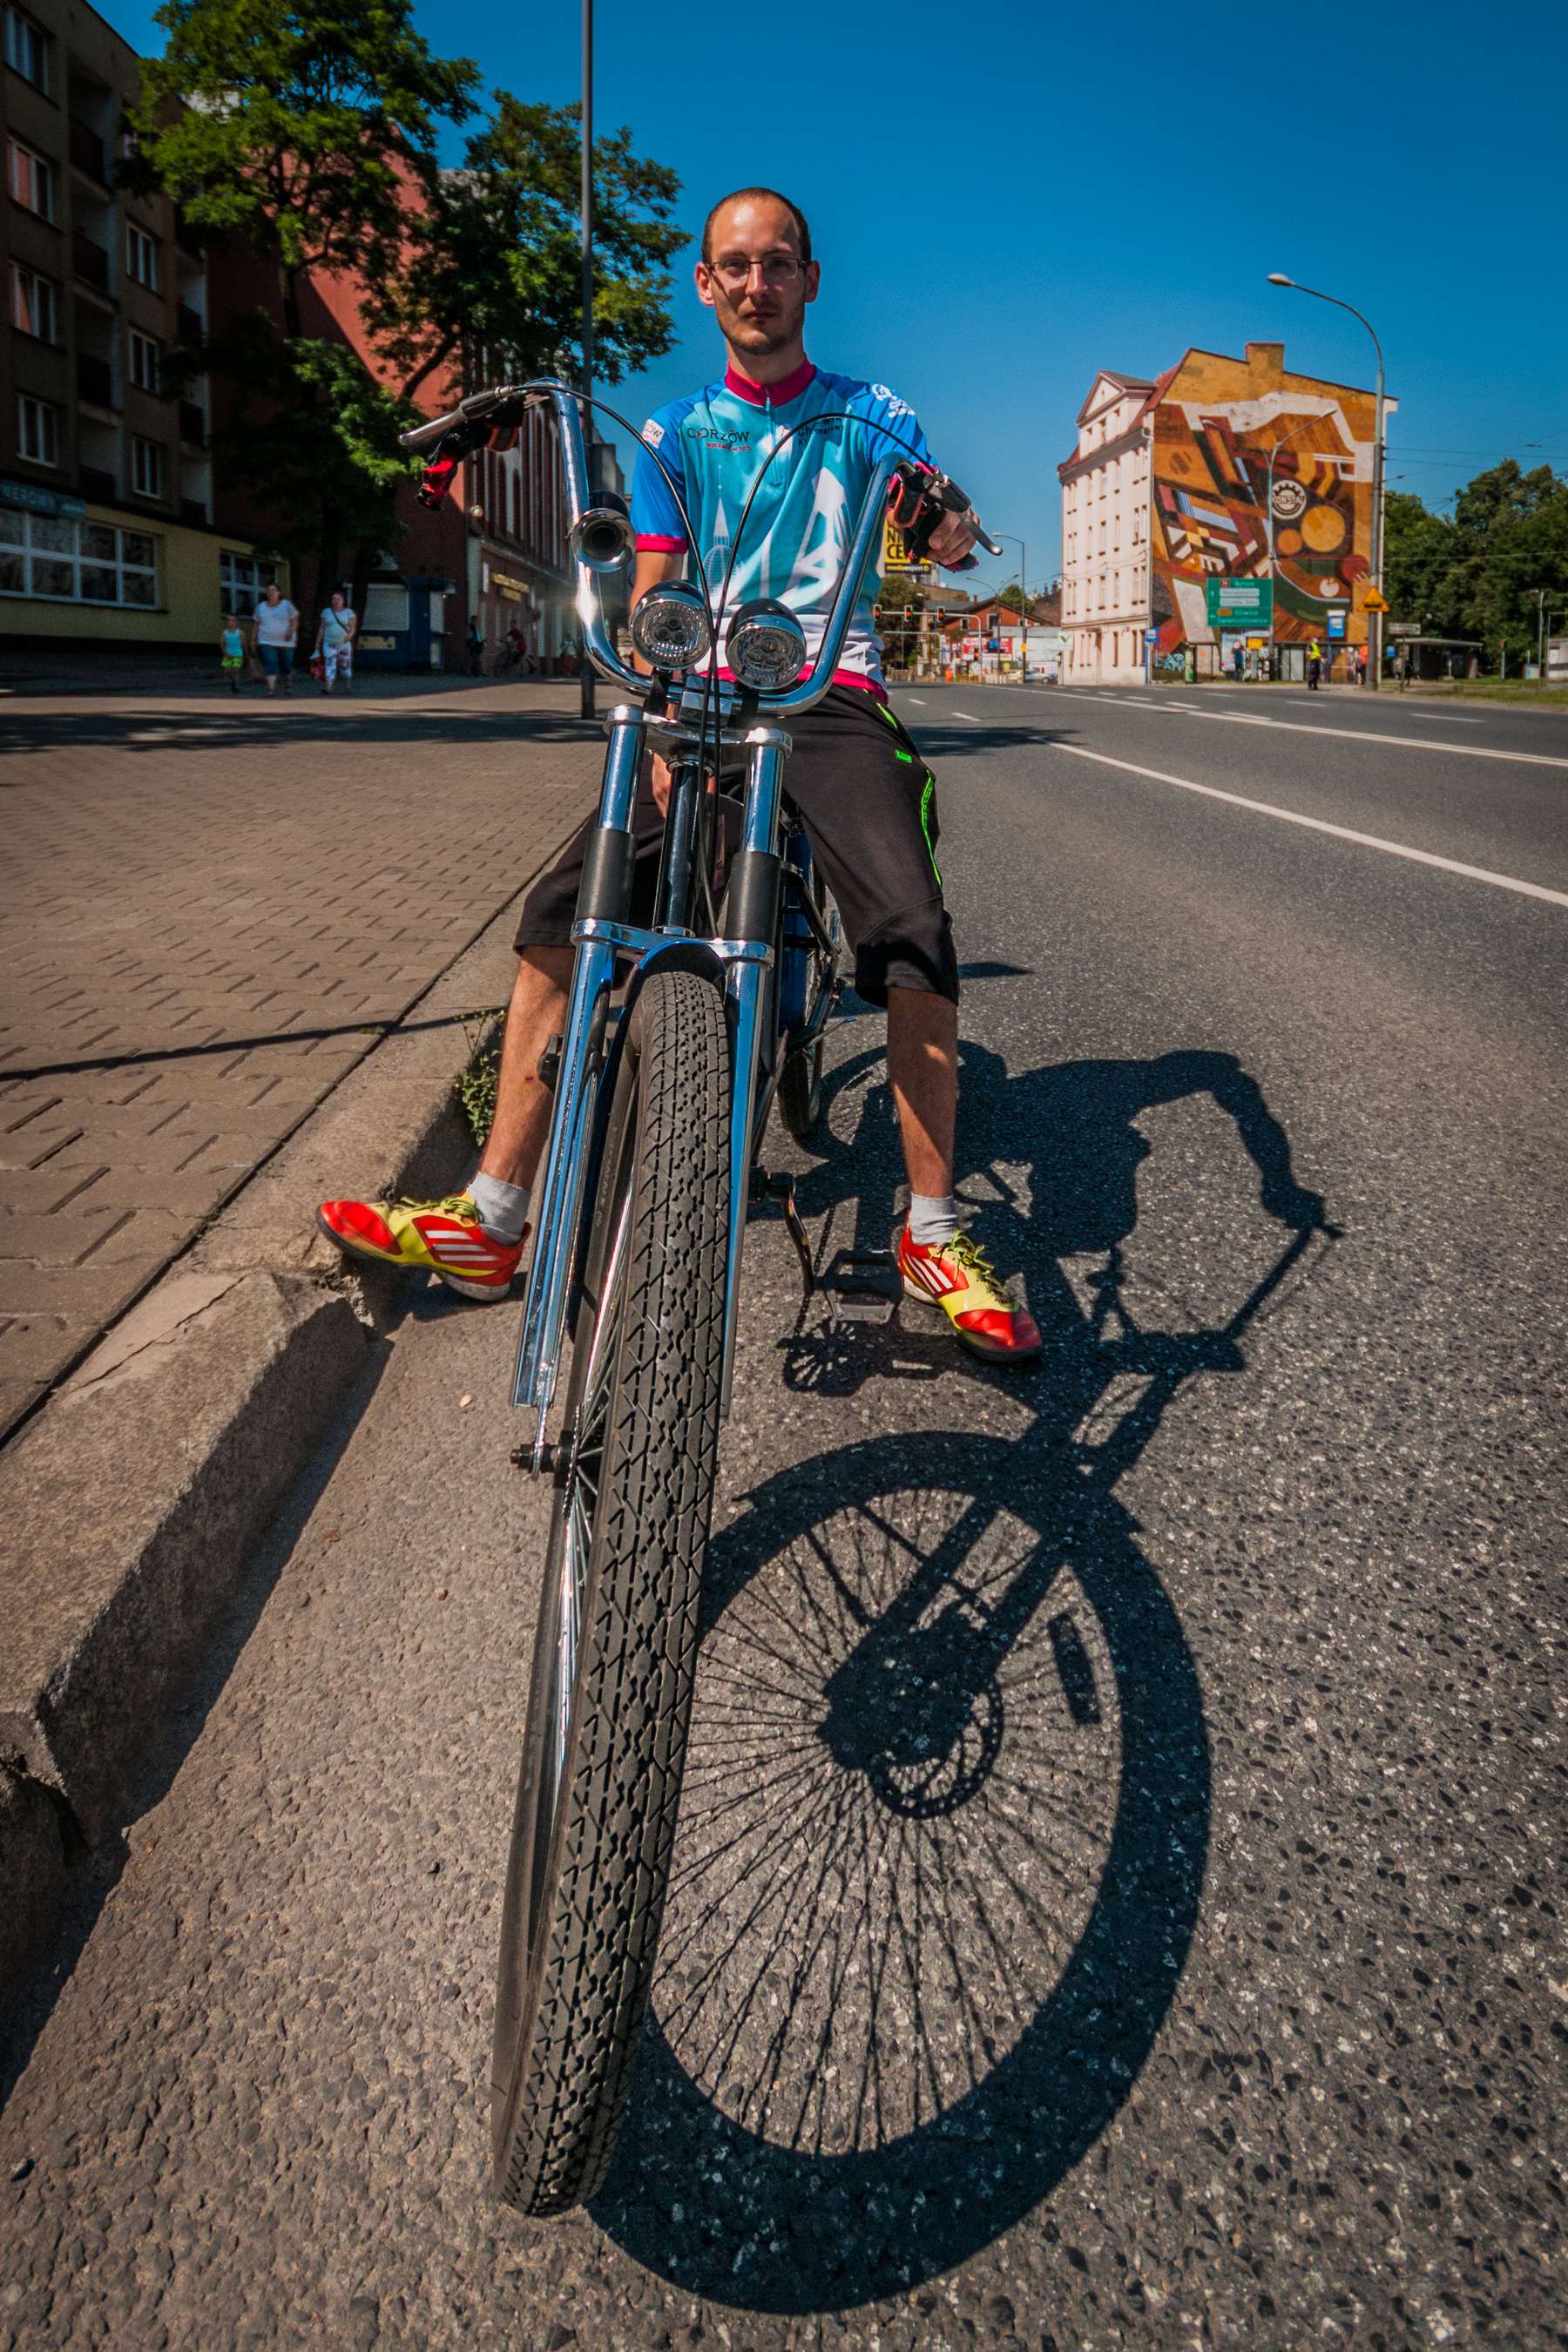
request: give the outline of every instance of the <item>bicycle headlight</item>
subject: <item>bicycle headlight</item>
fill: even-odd
[[[759,599],[742,605],[730,625],[724,655],[728,667],[742,684],[753,691],[780,691],[795,682],[806,666],[808,656],[805,630],[796,615],[775,599]]]
[[[702,660],[711,648],[711,633],[704,600],[693,585],[671,581],[652,586],[639,598],[630,615],[630,632],[634,646],[653,669],[663,672],[688,669]]]

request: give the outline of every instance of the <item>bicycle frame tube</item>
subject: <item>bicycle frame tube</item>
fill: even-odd
[[[726,1418],[730,1409],[742,1244],[750,1196],[753,1109],[759,1059],[761,1014],[765,1002],[766,968],[760,961],[731,961],[725,978],[733,1049],[730,1163],[731,1190],[721,1411]],[[781,865],[777,848],[784,770],[791,741],[780,729],[759,725],[750,734],[742,848],[735,860],[731,887],[731,929],[742,938],[772,940],[776,930]]]

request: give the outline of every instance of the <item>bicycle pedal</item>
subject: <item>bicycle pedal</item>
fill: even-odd
[[[826,1297],[831,1319],[836,1323],[856,1322],[880,1325],[889,1322],[901,1298],[901,1283],[893,1252],[887,1250],[839,1250],[817,1286]]]

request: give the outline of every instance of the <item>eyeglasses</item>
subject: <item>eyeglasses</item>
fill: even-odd
[[[764,287],[778,288],[790,284],[797,275],[803,273],[805,265],[795,256],[780,252],[757,259],[733,259],[710,264],[710,272],[728,290],[740,291],[746,288],[754,270],[760,272]]]

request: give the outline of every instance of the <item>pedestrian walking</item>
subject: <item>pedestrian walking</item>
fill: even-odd
[[[1310,690],[1319,690],[1322,667],[1322,653],[1321,645],[1315,639],[1310,642],[1308,649],[1308,686]]]
[[[485,640],[477,616],[471,616],[468,624],[467,637],[467,648],[468,658],[468,673],[470,677],[482,677],[485,647]]]
[[[254,614],[252,627],[252,645],[265,673],[268,698],[274,698],[279,677],[287,698],[289,692],[297,642],[300,614],[297,608],[282,594],[276,583],[268,583]]]
[[[1244,679],[1245,656],[1243,646],[1238,642],[1233,648],[1232,654],[1233,672],[1236,682],[1240,683]]]
[[[345,691],[352,691],[353,651],[358,619],[342,590],[333,591],[319,622],[315,652],[321,664],[321,694],[330,696],[335,679],[342,678]]]
[[[237,616],[231,613],[225,613],[222,617],[222,628],[220,634],[220,655],[221,666],[230,694],[238,697],[239,682],[245,666],[246,653],[244,636]]]

